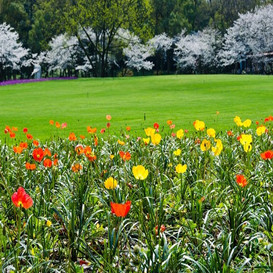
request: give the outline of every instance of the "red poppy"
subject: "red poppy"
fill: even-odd
[[[15,138],[15,133],[13,132],[10,133],[10,138]]]
[[[32,140],[33,138],[34,137],[30,134],[25,135],[27,136],[27,139]]]
[[[131,159],[131,154],[128,152],[124,153],[126,152],[120,151],[119,153],[121,158],[122,158],[123,161],[126,161],[127,159],[127,161]]]
[[[26,169],[28,170],[32,170],[36,169],[36,165],[34,164],[32,164],[28,162],[25,164]]]
[[[272,159],[273,157],[273,151],[271,150],[269,150],[263,153],[261,153],[262,160],[263,159],[264,160]]]
[[[23,128],[23,132],[26,133],[28,132],[28,129],[27,128]]]
[[[21,206],[26,209],[30,208],[33,204],[33,201],[31,197],[25,192],[24,188],[20,187],[19,187],[17,191],[17,192],[14,193],[11,198],[12,200],[12,201],[16,207],[21,207]]]
[[[44,151],[44,156],[48,156],[51,157],[51,153],[49,149],[47,148],[45,148]]]
[[[117,216],[118,217],[126,217],[126,216],[130,210],[131,206],[131,201],[128,201],[124,204],[120,204],[111,202],[110,204],[111,206],[111,212]]]
[[[39,142],[37,140],[33,140],[33,145],[37,147],[38,145],[39,147]]]
[[[109,121],[106,125],[107,128],[110,128],[111,123],[110,125]]]
[[[41,162],[44,156],[44,153],[42,148],[38,148],[34,149],[32,154],[35,161]]]
[[[247,180],[246,179],[243,175],[236,175],[236,181],[239,186],[244,187],[248,184]]]
[[[26,142],[21,142],[19,146],[24,149],[27,149],[28,145]]]
[[[102,128],[100,131],[101,134],[105,133],[105,128]]]
[[[159,129],[159,124],[158,123],[154,123],[154,129]]]
[[[51,160],[47,158],[48,159],[45,159],[43,163],[44,167],[48,168],[52,167],[52,161]]]

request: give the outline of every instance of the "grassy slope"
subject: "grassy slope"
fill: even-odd
[[[233,124],[234,115],[239,115],[243,119],[250,118],[254,120],[259,120],[272,113],[273,91],[273,77],[265,76],[209,75],[180,75],[178,76],[167,76],[101,79],[83,79],[68,81],[57,81],[26,84],[0,87],[0,140],[5,137],[2,129],[6,125],[17,126],[20,130],[24,127],[28,127],[30,131],[36,138],[45,139],[51,134],[52,129],[47,122],[51,119],[68,123],[67,131],[86,134],[86,125],[100,128],[106,126],[105,114],[111,114],[113,118],[111,122],[111,129],[117,132],[122,127],[129,124],[134,131],[140,132],[143,127],[150,126],[155,122],[165,125],[167,119],[172,119],[177,127],[192,129],[192,122],[196,119],[204,120],[208,126],[218,129],[229,129]],[[216,118],[216,111],[221,112]],[[144,112],[147,116],[144,122]]]

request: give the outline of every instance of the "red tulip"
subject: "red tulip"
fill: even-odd
[[[130,210],[131,206],[131,201],[128,201],[124,204],[120,204],[111,202],[110,204],[111,206],[111,212],[117,216],[118,217],[126,217],[126,216]]]

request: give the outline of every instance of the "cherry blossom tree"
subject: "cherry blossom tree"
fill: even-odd
[[[216,58],[218,49],[219,49],[221,42],[220,33],[216,30],[212,28],[207,28],[202,31],[192,34],[187,35],[184,29],[176,40],[174,54],[174,59],[177,64],[177,68],[181,70],[190,69],[196,72],[201,70],[205,67],[211,68],[216,66],[217,62]]]
[[[29,66],[32,64],[31,59],[28,59],[29,55],[29,50],[24,48],[19,41],[19,37],[18,33],[14,31],[14,29],[4,22],[3,24],[0,24],[0,80],[6,79],[7,75],[13,73],[14,71],[18,71],[24,66]]]

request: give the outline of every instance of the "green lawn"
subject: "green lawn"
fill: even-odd
[[[204,120],[207,126],[225,130],[233,126],[233,119],[235,115],[241,116],[242,120],[249,118],[253,120],[260,120],[273,113],[273,77],[268,76],[238,75],[174,75],[170,76],[137,77],[129,78],[83,79],[64,81],[54,81],[6,86],[0,87],[0,120],[1,130],[0,139],[5,139],[4,125],[17,126],[21,132],[23,127],[28,127],[35,138],[44,139],[48,137],[53,133],[49,123],[50,119],[61,122],[67,122],[68,126],[63,136],[73,131],[77,134],[86,134],[86,125],[99,128],[106,127],[106,114],[112,114],[111,130],[117,133],[127,125],[131,126],[133,132],[141,133],[142,128],[153,125],[157,121],[161,126],[166,125],[166,120],[172,119],[177,128],[192,129],[192,122],[196,119]],[[216,111],[220,112],[217,118]]]

